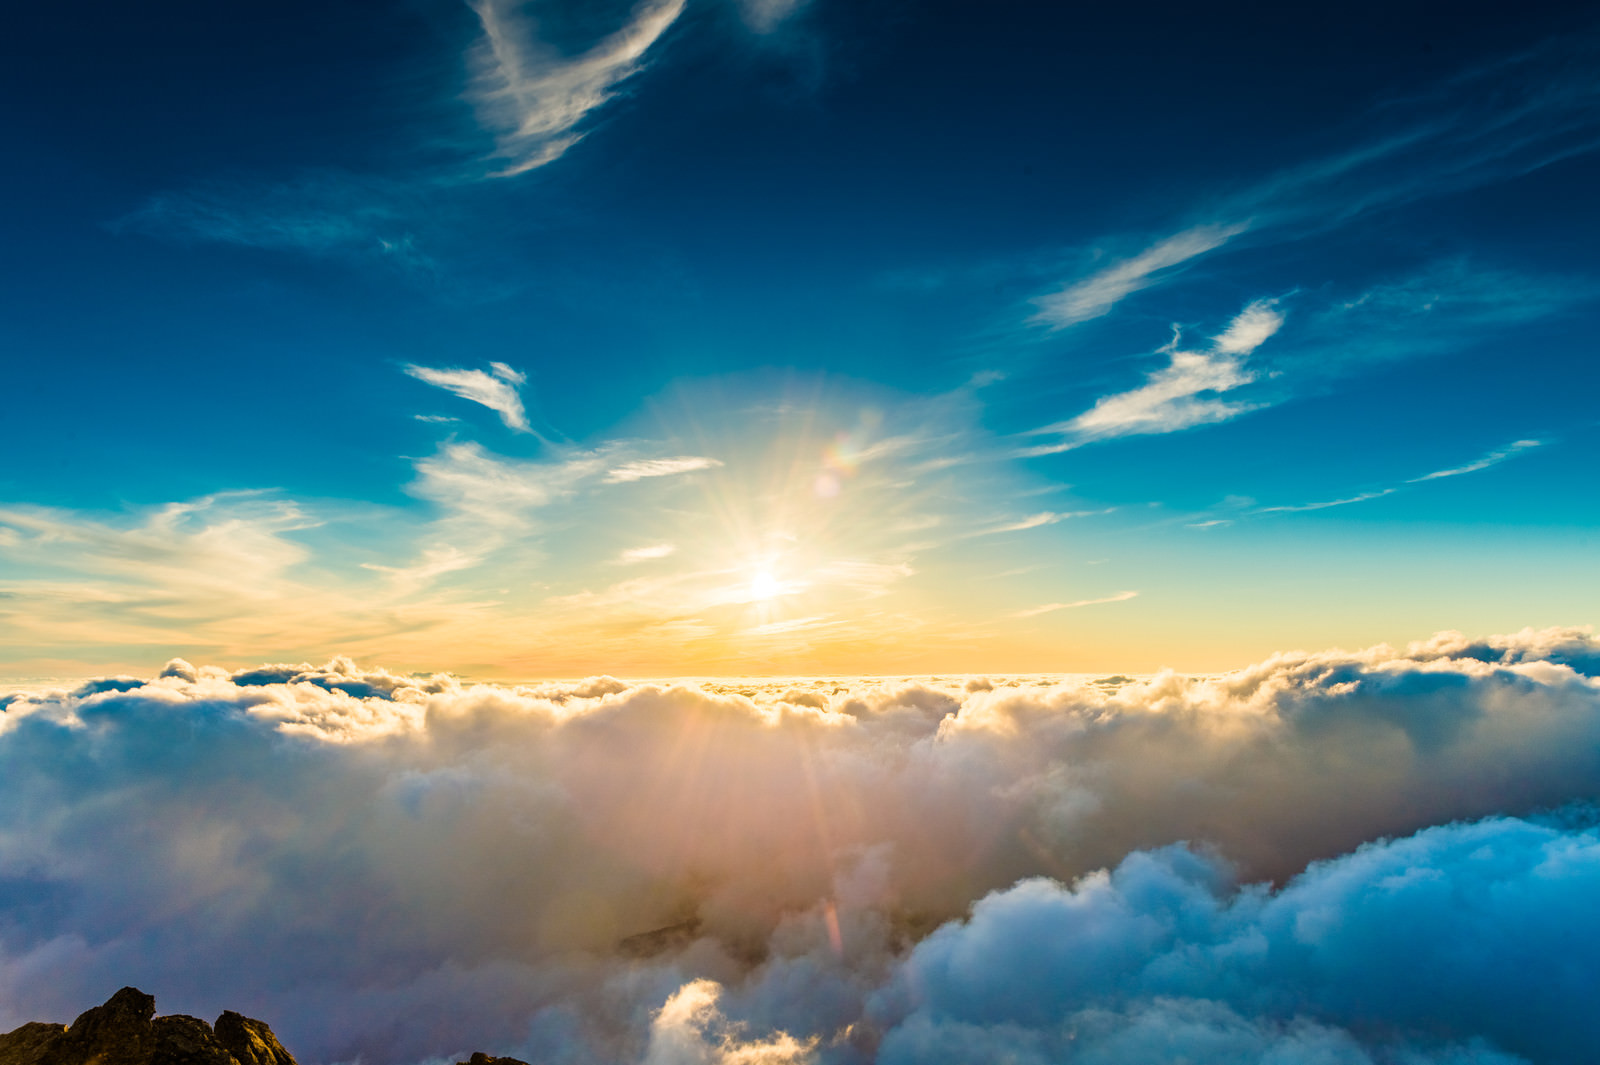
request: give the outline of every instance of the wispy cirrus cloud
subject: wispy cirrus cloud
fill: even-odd
[[[1506,447],[1489,452],[1473,462],[1457,467],[1440,470],[1412,479],[1406,483],[1417,483],[1469,474],[1483,470],[1512,458],[1529,449],[1542,446],[1543,442],[1535,439],[1516,440]]]
[[[212,181],[158,194],[109,225],[114,232],[133,232],[180,242],[206,242],[272,251],[295,252],[319,258],[377,261],[410,274],[434,275],[438,265],[414,233],[421,189],[397,181],[334,170],[315,170],[278,183]]]
[[[1127,601],[1139,596],[1139,591],[1127,590],[1108,596],[1067,602],[1046,604],[1016,612],[1012,616],[1018,618],[1029,618],[1056,611]]]
[[[720,467],[724,464],[718,459],[702,456],[677,456],[666,458],[640,460],[623,464],[609,470],[603,481],[608,484],[629,483],[644,479],[675,475]]]
[[[619,85],[641,68],[645,54],[680,16],[686,0],[645,0],[632,11],[624,25],[576,55],[565,54],[542,39],[524,0],[468,0],[483,29],[473,53],[477,74],[473,94],[481,123],[497,133],[496,164],[486,176],[481,161],[390,176],[323,168],[274,181],[208,181],[161,193],[110,224],[112,229],[181,241],[199,241],[337,259],[383,263],[412,275],[437,280],[446,273],[434,240],[437,216],[452,202],[452,190],[484,178],[514,176],[554,162],[585,135],[582,122],[616,95]],[[752,29],[767,33],[800,4],[781,0],[753,0],[746,16]]]
[[[1278,505],[1259,508],[1255,513],[1293,513],[1317,511],[1375,500],[1394,494],[1399,489],[1388,487],[1337,499],[1290,505]]]
[[[404,369],[408,375],[445,390],[459,397],[482,405],[498,413],[507,427],[519,432],[532,433],[518,389],[526,380],[526,375],[504,363],[492,362],[490,371],[458,369],[437,369],[408,364]]]
[[[1145,383],[1136,389],[1099,398],[1092,409],[1072,419],[1035,430],[1033,435],[1058,435],[1059,441],[1022,449],[1018,454],[1025,457],[1057,453],[1099,440],[1132,435],[1168,433],[1227,420],[1257,408],[1260,404],[1224,399],[1223,395],[1255,381],[1260,374],[1245,365],[1245,358],[1279,331],[1285,318],[1273,300],[1259,300],[1245,307],[1212,342],[1207,352],[1178,349],[1176,339],[1164,349],[1169,355],[1169,365],[1148,375]]]
[[[477,100],[484,122],[500,132],[494,157],[504,162],[489,175],[502,178],[527,172],[557,160],[586,134],[578,128],[587,117],[613,97],[619,84],[639,70],[645,54],[680,16],[686,0],[645,0],[636,7],[625,25],[576,56],[565,56],[539,38],[535,21],[525,13],[519,0],[476,0],[471,5],[481,22],[484,37],[476,58],[479,64]]]
[[[1126,296],[1155,284],[1162,276],[1189,261],[1221,247],[1250,227],[1245,221],[1228,224],[1206,224],[1193,227],[1160,240],[1136,255],[1120,261],[1034,300],[1038,310],[1032,321],[1058,329],[1105,315]]]
[[[1276,171],[1235,194],[1196,207],[1185,224],[1130,256],[1082,272],[1032,301],[1036,309],[1029,323],[1055,330],[1101,317],[1127,297],[1177,276],[1181,267],[1221,249],[1246,233],[1255,246],[1295,240],[1333,228],[1361,215],[1516,177],[1600,148],[1600,65],[1600,34],[1564,34],[1514,56],[1464,72],[1410,98],[1391,100],[1371,109],[1361,128],[1377,132],[1336,152]],[[1113,236],[1104,243],[1116,248],[1133,242]]]
[[[1102,509],[1065,512],[1044,511],[1015,520],[987,526],[962,534],[960,538],[964,539],[1024,531],[1055,524],[1069,519],[1093,516],[1110,513],[1116,508],[1102,508]]]
[[[1259,508],[1255,513],[1290,513],[1315,511],[1355,504],[1383,498],[1401,491],[1404,486],[1475,473],[1490,468],[1542,445],[1546,442],[1533,439],[1520,439],[1500,449],[1494,450],[1467,464],[1441,470],[1406,480],[1400,485],[1378,488],[1338,499],[1293,505],[1278,505]]]
[[[676,545],[669,543],[663,543],[622,550],[616,561],[622,564],[629,564],[666,558],[674,554],[677,550]]]

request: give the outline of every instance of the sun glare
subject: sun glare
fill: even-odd
[[[768,571],[759,571],[753,575],[750,584],[749,593],[752,600],[761,601],[771,600],[783,592],[783,585]]]

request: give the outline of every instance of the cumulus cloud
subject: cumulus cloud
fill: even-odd
[[[166,1009],[201,1014],[234,1007],[268,1020],[304,1059],[407,1063],[480,1049],[549,1061],[1074,1061],[1440,1063],[1581,1062],[1594,1042],[1600,843],[1584,805],[1600,784],[1600,644],[1588,630],[1554,629],[1479,640],[1448,632],[1403,649],[1290,653],[1221,677],[860,679],[662,684],[613,679],[500,686],[359,667],[348,660],[234,671],[174,661],[155,678],[120,677],[0,698],[0,1028],[74,1013],[130,981],[156,993]]]
[[[492,176],[511,176],[535,169],[558,159],[585,134],[576,127],[612,97],[620,83],[638,71],[646,53],[681,14],[685,0],[644,0],[634,9],[625,25],[578,55],[564,55],[538,38],[535,21],[525,14],[522,0],[475,0],[471,5],[479,18],[485,35],[478,53],[479,73],[478,102],[486,121],[500,131],[496,156],[505,162]]]
[[[1129,391],[1101,397],[1090,410],[1070,420],[1034,430],[1036,434],[1057,434],[1061,441],[1023,449],[1021,455],[1032,456],[1061,452],[1092,441],[1131,435],[1167,433],[1227,420],[1257,408],[1258,404],[1222,399],[1222,395],[1254,382],[1260,374],[1246,366],[1243,360],[1280,329],[1285,318],[1272,299],[1252,302],[1232,320],[1223,333],[1213,338],[1208,352],[1178,349],[1176,340],[1164,350],[1169,354],[1169,366],[1148,375],[1144,385]]]
[[[931,1060],[941,1047],[962,1046],[961,1060],[1287,1062],[1459,1061],[1463,1062],[1582,1061],[1600,1028],[1594,1021],[1551,1022],[1600,984],[1591,965],[1573,979],[1529,980],[1530,964],[1563,964],[1574,949],[1568,935],[1588,947],[1600,924],[1577,916],[1588,893],[1600,886],[1600,835],[1522,820],[1493,819],[1433,828],[1310,867],[1278,891],[1234,884],[1232,870],[1215,856],[1181,846],[1142,852],[1071,884],[1037,878],[982,899],[965,922],[948,924],[919,945],[874,1003],[890,1031],[878,1059],[887,1063]],[[1358,1040],[1352,1029],[1413,1034],[1411,1040]]]
[[[459,397],[482,405],[498,413],[507,427],[520,432],[532,432],[518,390],[527,376],[504,363],[492,362],[490,371],[455,369],[436,369],[413,365],[405,366],[408,375],[445,390]]]

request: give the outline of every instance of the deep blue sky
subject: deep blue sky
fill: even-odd
[[[10,165],[0,171],[0,361],[8,403],[0,478],[0,591],[16,675],[160,660],[169,650],[226,662],[351,651],[405,666],[525,673],[1224,668],[1284,645],[1419,638],[1436,629],[1591,623],[1600,579],[1594,463],[1600,298],[1600,28],[1591,5],[1098,6],[865,2],[411,3],[36,5],[11,13],[0,68]],[[477,404],[409,369],[474,373],[502,398]],[[621,476],[621,463],[709,459]]]

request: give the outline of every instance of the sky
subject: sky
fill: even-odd
[[[1600,18],[1592,4],[1088,5],[872,0],[374,0],[117,3],[13,5],[0,38],[0,396],[0,1028],[73,1018],[131,984],[171,1015],[238,1011],[269,1023],[303,1065],[449,1065],[480,1051],[551,1065],[1588,1065],[1600,1040],[1600,537],[1600,388]]]
[[[7,399],[0,488],[0,675],[15,683],[154,669],[173,656],[228,668],[345,656],[394,669],[502,678],[1226,671],[1287,651],[1594,624],[1600,585],[1593,465],[1600,236],[1600,26],[1590,5],[1531,2],[1505,12],[1418,4],[1141,6],[736,0],[174,3],[31,5],[10,13],[0,80],[11,165],[0,172],[0,367]]]

